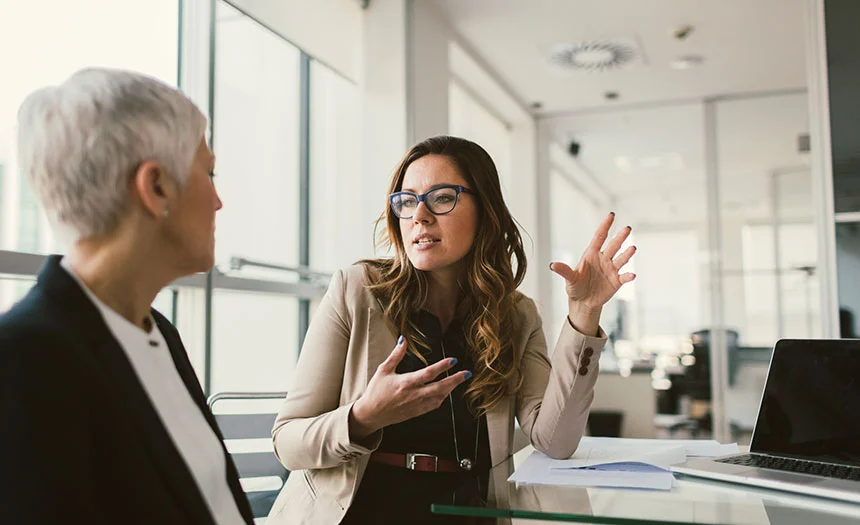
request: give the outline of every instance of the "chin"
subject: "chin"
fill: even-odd
[[[451,263],[446,261],[440,261],[438,258],[412,254],[409,259],[413,267],[421,271],[430,272],[449,267]]]

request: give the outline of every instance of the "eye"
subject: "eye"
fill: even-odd
[[[440,194],[442,195],[437,195],[433,197],[434,202],[440,204],[444,204],[449,203],[453,201],[455,197],[452,195],[444,194]]]

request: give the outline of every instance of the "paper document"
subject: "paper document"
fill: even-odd
[[[721,445],[715,441],[701,440],[666,440],[583,437],[573,457],[557,461],[535,450],[507,481],[528,484],[540,484],[603,487],[616,487],[667,490],[672,488],[674,480],[672,473],[667,470],[670,465],[684,462],[689,457],[709,457],[729,454],[738,452],[737,444]]]
[[[637,448],[653,446],[683,446],[687,459],[698,457],[716,457],[739,453],[738,443],[721,444],[715,440],[676,440],[654,439],[639,439],[592,437],[582,437],[581,444],[586,443],[594,447],[605,448],[620,448],[633,447]]]

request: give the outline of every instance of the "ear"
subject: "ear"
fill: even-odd
[[[169,204],[173,199],[174,185],[165,172],[161,164],[153,160],[142,162],[134,174],[132,185],[145,211],[155,218],[164,217],[166,211],[169,211]]]

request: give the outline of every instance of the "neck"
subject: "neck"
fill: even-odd
[[[146,331],[144,321],[150,313],[151,305],[159,291],[173,280],[155,260],[144,260],[142,253],[157,253],[157,250],[147,250],[147,243],[142,243],[140,239],[125,241],[119,236],[108,239],[87,239],[76,242],[66,255],[68,265],[98,299],[131,323]]]
[[[453,319],[456,308],[459,303],[461,295],[461,291],[460,286],[455,275],[451,274],[433,273],[428,274],[428,282],[429,288],[427,300],[425,306],[427,310],[435,315],[440,321],[444,331]]]

